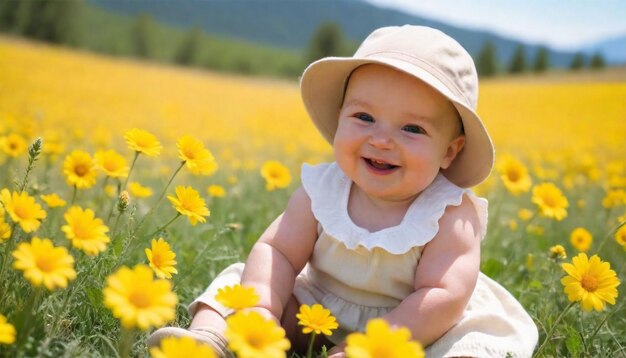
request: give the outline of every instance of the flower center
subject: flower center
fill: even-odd
[[[581,281],[581,285],[586,291],[590,292],[594,292],[598,287],[598,282],[597,278],[591,275],[584,275]]]
[[[510,169],[507,174],[507,176],[510,181],[515,182],[519,181],[521,177],[521,173],[517,170],[513,169]]]
[[[13,209],[14,213],[21,219],[25,219],[28,218],[28,209],[23,206],[20,205],[16,205]]]
[[[545,196],[544,196],[543,200],[546,206],[551,207],[555,207],[557,206],[556,199],[553,195],[547,195]]]
[[[264,346],[264,342],[263,335],[261,332],[252,332],[248,337],[248,341],[249,345],[254,347],[260,349]]]
[[[74,171],[78,176],[84,176],[87,172],[88,171],[86,166],[82,164],[80,164],[75,166]]]
[[[53,271],[55,267],[54,262],[48,258],[46,257],[40,257],[36,259],[36,264],[39,269],[44,272],[48,273]]]
[[[135,306],[139,308],[145,308],[149,306],[151,301],[149,295],[145,292],[139,291],[135,291],[130,295],[129,299],[131,303]]]

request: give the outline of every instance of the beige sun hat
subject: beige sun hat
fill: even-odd
[[[487,178],[493,166],[494,152],[492,141],[476,111],[478,96],[478,79],[473,60],[467,52],[457,41],[440,31],[429,27],[405,25],[380,28],[371,33],[364,41],[352,57],[327,57],[314,62],[305,69],[300,82],[302,99],[311,118],[325,139],[332,143],[336,132],[339,112],[342,102],[347,79],[353,70],[364,64],[380,64],[392,67],[420,79],[448,98],[456,108],[462,118],[466,139],[464,148],[450,166],[441,172],[452,182],[461,187],[470,187],[478,184]]]

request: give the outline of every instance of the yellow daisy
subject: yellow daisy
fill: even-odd
[[[17,157],[25,153],[28,146],[27,142],[22,136],[15,134],[9,134],[8,136],[0,137],[0,148],[2,152],[11,157]]]
[[[0,344],[11,344],[15,342],[16,332],[15,328],[12,324],[8,323],[6,317],[0,313]]]
[[[11,235],[11,226],[7,223],[1,218],[0,219],[0,243],[9,239]]]
[[[167,196],[168,199],[179,213],[188,217],[192,225],[196,225],[198,221],[203,223],[206,222],[205,216],[209,216],[210,212],[206,206],[204,199],[200,197],[199,193],[191,187],[177,186],[175,190],[176,194],[176,197],[171,196]]]
[[[546,217],[561,221],[567,216],[567,209],[569,205],[567,198],[563,194],[560,189],[556,187],[553,183],[542,183],[533,188],[532,202],[538,206],[540,214]]]
[[[529,191],[531,184],[531,180],[526,167],[521,162],[514,158],[506,155],[499,164],[498,169],[501,175],[501,178],[506,188],[514,195],[518,195]]]
[[[266,189],[269,191],[275,190],[277,188],[286,188],[291,182],[291,175],[289,169],[279,162],[277,161],[272,160],[265,162],[261,168],[261,173],[262,177],[266,180]]]
[[[67,183],[71,186],[75,186],[79,189],[86,189],[92,187],[96,182],[97,174],[96,163],[92,157],[87,152],[80,150],[73,150],[65,159],[63,165],[63,170]]]
[[[521,220],[525,221],[528,221],[533,217],[534,213],[533,211],[528,209],[523,208],[518,210],[518,216]]]
[[[298,325],[304,326],[302,331],[305,335],[313,332],[317,335],[322,333],[328,336],[332,335],[331,330],[338,329],[338,324],[335,317],[331,314],[330,310],[325,308],[320,304],[315,304],[311,306],[304,304],[300,306],[300,310],[298,314],[296,314],[296,318],[298,318]]]
[[[218,167],[213,155],[209,150],[205,148],[203,143],[199,140],[189,135],[186,135],[178,139],[177,145],[179,153],[179,158],[184,162],[186,166],[193,174],[202,175],[211,175],[217,171]]]
[[[23,271],[25,278],[29,280],[34,286],[44,286],[49,290],[53,290],[56,288],[63,288],[67,287],[68,281],[75,279],[76,275],[74,268],[74,258],[70,255],[65,247],[54,247],[52,241],[46,238],[42,239],[35,237],[28,243],[20,243],[17,248],[12,254],[15,259],[13,266],[15,269]]]
[[[566,259],[567,255],[565,249],[562,245],[555,245],[550,248],[550,257],[557,259]]]
[[[106,286],[103,291],[104,295],[104,303],[106,307],[112,310],[114,317],[120,319],[123,326],[128,329],[136,327],[145,331],[151,327],[158,327],[175,318],[175,307],[178,302],[176,294],[172,292],[170,281],[162,279],[154,279],[152,270],[147,265],[138,265],[131,269],[124,266],[108,277]]]
[[[60,198],[56,193],[51,193],[53,194],[49,194],[45,195],[45,194],[40,195],[40,198],[45,202],[47,206],[51,208],[58,207],[62,207],[66,205],[66,201]]]
[[[226,319],[227,327],[225,335],[229,343],[229,349],[236,353],[239,358],[256,358],[260,357],[273,358],[286,357],[286,352],[291,346],[289,341],[285,337],[285,332],[283,328],[277,325],[273,321],[263,318],[258,312],[250,312],[238,311]]]
[[[73,247],[84,251],[87,255],[94,256],[105,250],[110,239],[106,234],[110,229],[105,225],[101,219],[95,217],[95,213],[90,209],[83,209],[77,206],[73,206],[63,215],[68,225],[63,225],[61,229],[72,243]]]
[[[379,318],[370,320],[367,324],[365,333],[352,333],[347,336],[345,352],[348,358],[363,358],[394,357],[403,358],[418,357],[423,358],[425,354],[422,347],[418,342],[410,340],[411,336],[410,331],[406,328],[391,329],[387,322]]]
[[[571,232],[570,237],[570,241],[572,245],[576,250],[581,251],[586,251],[590,248],[593,241],[593,238],[590,232],[584,228],[578,227]]]
[[[235,284],[234,286],[228,286],[218,289],[218,293],[216,294],[215,299],[224,306],[236,310],[240,310],[255,306],[259,302],[260,298],[258,294],[256,294],[255,289],[251,287],[249,288],[244,287],[239,284]]]
[[[622,189],[609,189],[602,201],[602,206],[605,208],[611,208],[619,206],[626,204],[626,190]]]
[[[136,182],[131,182],[128,187],[129,193],[130,191],[131,196],[138,198],[144,198],[149,197],[153,195],[153,191],[150,187],[142,186],[140,183]]]
[[[614,237],[616,242],[620,245],[626,249],[626,225],[622,225],[615,233]]]
[[[155,157],[159,155],[162,148],[160,143],[153,134],[141,129],[134,128],[125,133],[124,138],[127,144],[130,149],[136,152],[142,153],[148,156]]]
[[[172,278],[172,274],[178,273],[175,267],[177,263],[175,259],[176,255],[170,248],[170,245],[162,238],[157,239],[159,240],[152,239],[151,244],[151,249],[147,248],[145,249],[145,253],[149,261],[149,265],[159,278]]]
[[[108,150],[106,151],[100,150],[95,153],[94,157],[96,162],[98,166],[107,176],[117,178],[124,178],[128,176],[129,168],[127,165],[126,160],[122,155],[113,150]]]
[[[28,233],[38,230],[42,220],[48,215],[35,200],[25,192],[19,193],[13,192],[12,194],[7,188],[0,190],[0,201],[4,207],[4,208],[14,222],[18,223],[24,232]]]
[[[221,198],[226,196],[226,192],[225,188],[219,185],[210,185],[207,189],[208,195],[212,197],[217,197]]]
[[[561,279],[562,284],[570,302],[580,302],[581,306],[584,311],[590,311],[594,309],[601,312],[605,306],[605,302],[611,304],[615,304],[615,299],[618,295],[617,287],[621,283],[614,271],[610,269],[610,263],[604,262],[595,254],[589,260],[585,253],[580,253],[572,259],[572,263],[562,263],[562,267],[568,275]]]
[[[152,358],[191,358],[195,357],[210,358],[215,358],[217,357],[212,348],[207,345],[200,343],[189,337],[183,337],[179,338],[175,337],[167,337],[162,340],[159,347],[150,348],[150,354]]]

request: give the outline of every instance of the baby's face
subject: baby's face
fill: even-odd
[[[379,65],[364,65],[353,72],[348,85],[343,105],[340,111],[337,131],[334,140],[335,159],[347,176],[369,196],[392,201],[412,200],[432,182],[441,168],[447,168],[464,144],[457,112],[452,104],[444,96],[416,78],[388,67]]]

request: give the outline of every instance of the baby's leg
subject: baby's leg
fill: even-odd
[[[214,328],[223,334],[226,328],[226,323],[224,317],[216,311],[209,306],[203,303],[199,303],[197,310],[193,318],[189,328],[189,330],[202,327],[212,327]]]

